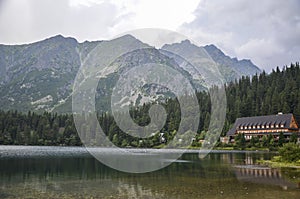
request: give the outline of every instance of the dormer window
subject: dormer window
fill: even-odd
[[[247,126],[245,126],[245,129],[247,129]]]
[[[271,128],[274,128],[274,125],[272,123]]]
[[[243,126],[240,126],[240,129],[243,129]]]
[[[282,124],[279,126],[283,128],[285,126]]]
[[[260,127],[260,125],[257,125],[258,130]]]
[[[251,129],[251,126],[249,126],[249,129]]]
[[[276,128],[279,128],[279,126],[280,125],[276,124]]]
[[[262,129],[266,128],[264,127],[266,126],[262,125]]]
[[[252,128],[255,129],[256,129],[256,126],[254,124]]]
[[[269,125],[266,125],[266,128],[269,128]]]

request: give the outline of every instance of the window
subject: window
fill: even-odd
[[[243,129],[243,126],[240,126],[240,129]]]
[[[280,125],[276,124],[276,128],[279,128],[279,126]]]
[[[272,123],[271,128],[274,128],[274,125]]]
[[[266,126],[262,125],[262,129],[266,128],[264,127]]]
[[[269,125],[266,125],[266,128],[269,128]]]
[[[257,125],[258,130],[260,127],[260,125]]]
[[[247,126],[245,126],[245,129],[247,129]]]
[[[255,129],[256,128],[254,124],[252,128]]]
[[[279,126],[283,128],[285,126],[282,124]]]

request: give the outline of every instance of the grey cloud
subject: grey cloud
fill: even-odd
[[[12,1],[5,1],[0,9],[5,13],[0,14],[0,43],[21,43],[43,39],[57,34],[61,34],[74,37],[80,40],[93,40],[108,37],[109,29],[114,27],[119,20],[119,11],[116,5],[112,4],[108,1],[88,7],[89,6],[71,7],[70,8],[68,0],[61,0],[57,1],[49,0],[38,1],[34,0],[26,0],[26,6],[18,5]]]
[[[287,64],[291,62],[299,61],[300,39],[300,1],[296,0],[287,0],[283,1],[265,0],[256,1],[242,0],[202,0],[195,12],[195,20],[190,23],[183,24],[179,29],[188,37],[203,44],[214,43],[228,54],[240,58],[249,58],[257,65],[269,71],[271,67],[280,66]],[[121,23],[124,26],[130,26],[130,22],[136,17],[134,13],[123,13],[121,8],[107,0],[102,3],[91,6],[70,7],[68,0],[28,0],[24,1],[14,0],[0,0],[0,43],[26,43],[43,39],[58,34],[75,37],[80,41],[87,40],[94,40],[106,38],[110,38]]]
[[[188,32],[198,39],[206,43],[214,43],[223,48],[226,52],[232,56],[237,56],[240,58],[249,58],[262,68],[268,71],[273,67],[285,65],[291,62],[299,61],[300,36],[300,2],[296,0],[277,1],[269,0],[254,1],[242,0],[227,0],[226,2],[217,0],[202,0],[195,12],[196,19],[191,23],[182,25],[181,30],[184,32]]]

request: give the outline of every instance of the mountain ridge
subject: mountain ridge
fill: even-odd
[[[240,60],[235,57],[231,58],[231,57],[227,55],[223,52],[217,47],[213,44],[208,45],[204,46],[204,48],[210,55],[214,61],[222,65],[227,66],[232,66],[235,71],[239,73],[244,74],[247,76],[250,76],[256,73],[260,73],[262,71],[255,65],[254,65],[250,59],[242,59]],[[245,67],[247,68],[243,70],[243,67]]]
[[[93,50],[104,42],[113,49],[119,47],[113,45],[130,45],[139,46],[142,48],[154,48],[130,35],[126,35],[113,40],[89,41],[79,42],[74,38],[57,35],[40,41],[28,44],[12,45],[0,44],[0,108],[5,110],[14,109],[25,111],[29,110],[40,111],[46,110],[49,111],[54,110],[59,112],[60,110],[55,108],[67,103],[69,103],[72,92],[72,86],[76,75],[82,62],[87,56]],[[244,75],[254,75],[254,71],[261,71],[251,62],[237,60],[236,61],[228,56],[224,58],[225,54],[219,49],[212,49],[207,47],[207,52],[213,60],[217,63],[218,68],[225,77],[227,83]],[[189,49],[191,54],[199,54],[198,50],[203,48],[190,43],[190,41],[182,41],[181,43],[171,44],[179,48]],[[194,72],[189,64],[180,60],[177,67],[173,62],[174,67],[180,70],[178,67],[182,68],[181,73],[189,73],[189,78],[193,78]],[[163,54],[178,62],[179,59],[167,53],[163,53],[163,47],[160,49],[156,49],[158,54]],[[199,72],[209,70],[208,66],[195,66]],[[112,78],[104,80],[110,84],[114,82]],[[193,84],[201,84],[203,80],[196,82],[193,79]],[[246,71],[240,69],[245,63]],[[187,53],[184,50],[180,53]],[[210,55],[219,56],[214,57]]]

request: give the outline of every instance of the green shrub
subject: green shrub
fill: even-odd
[[[281,157],[283,161],[288,162],[296,162],[300,160],[300,146],[294,143],[286,143],[288,144],[284,144],[282,148],[281,146],[279,149],[279,154]]]

